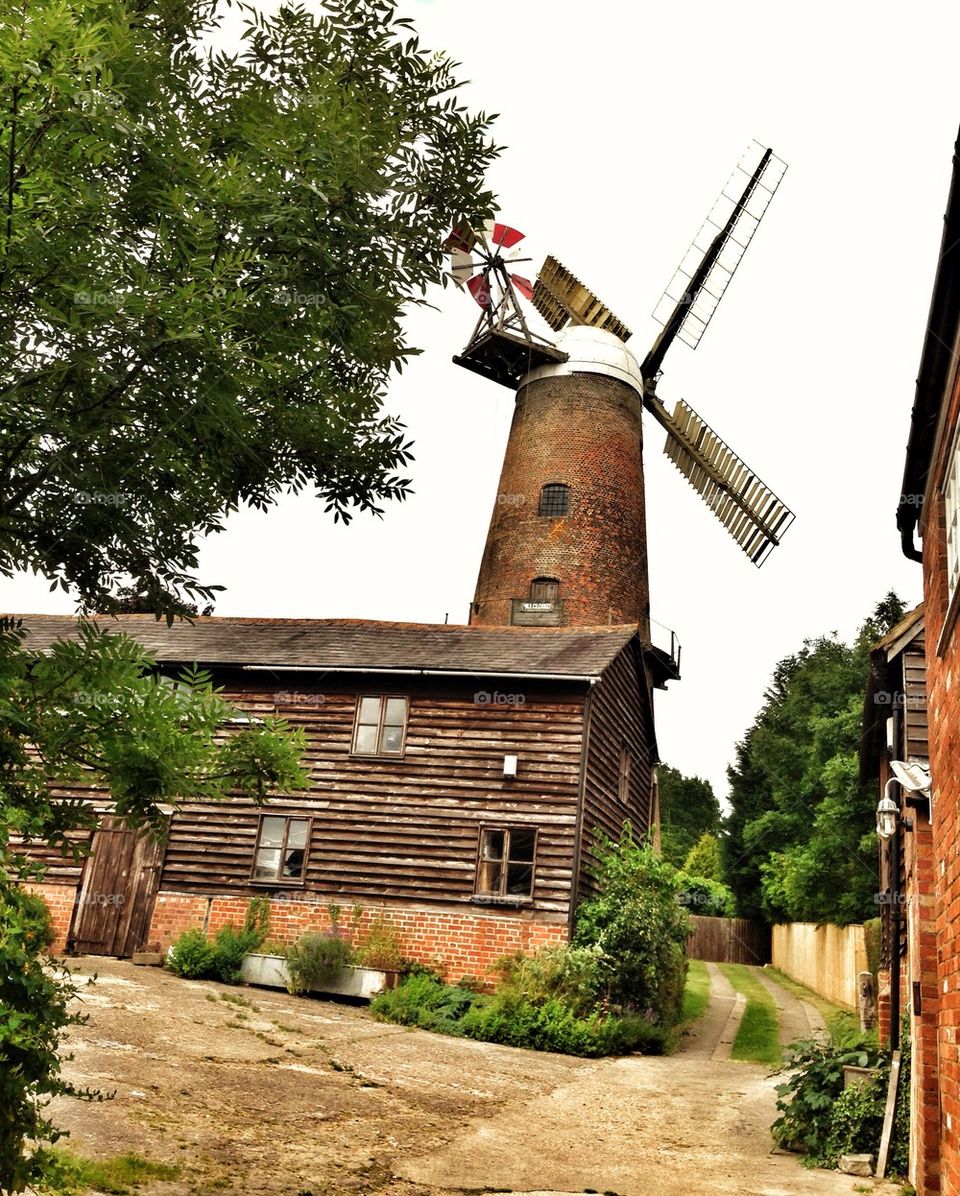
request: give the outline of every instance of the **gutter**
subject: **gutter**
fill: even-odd
[[[920,518],[922,498],[927,488],[943,398],[953,365],[953,346],[956,335],[960,302],[960,268],[958,264],[960,236],[960,136],[954,147],[952,175],[944,220],[944,228],[915,393],[897,521],[903,554],[909,559],[922,563],[922,551],[915,546],[915,531]]]
[[[270,665],[240,665],[241,670],[277,673],[281,672],[316,674],[372,674],[441,677],[515,679],[547,681],[564,681],[595,684],[600,680],[599,675],[580,675],[545,673],[511,673],[500,671],[425,669],[409,668],[384,668],[334,665],[328,666],[306,666],[283,664]]]

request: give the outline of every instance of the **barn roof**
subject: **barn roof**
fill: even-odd
[[[574,678],[597,678],[638,632],[634,624],[585,628],[494,628],[459,625],[419,624],[343,619],[285,619],[201,617],[168,625],[151,615],[94,616],[89,620],[106,631],[127,633],[139,642],[159,663],[339,671],[434,672]],[[44,651],[56,638],[74,638],[78,621],[72,616],[24,614],[9,617],[20,619],[28,633],[25,647]]]

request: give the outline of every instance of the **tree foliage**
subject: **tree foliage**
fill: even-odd
[[[686,858],[703,833],[718,834],[721,824],[721,813],[719,803],[709,782],[703,778],[685,775],[669,765],[659,765],[658,770],[658,784],[660,804],[661,836],[661,850],[665,859],[677,868],[683,867]]]
[[[683,864],[683,872],[691,876],[704,878],[717,882],[723,882],[724,878],[720,842],[716,835],[705,831],[699,838],[686,857]]]
[[[309,783],[299,761],[304,746],[302,736],[277,719],[223,734],[232,710],[201,671],[187,671],[175,684],[160,677],[151,658],[126,635],[108,635],[82,623],[77,640],[57,643],[47,656],[24,649],[22,628],[0,622],[0,1192],[17,1192],[38,1176],[44,1154],[25,1145],[57,1139],[57,1132],[42,1112],[49,1099],[74,1090],[62,1080],[57,1047],[64,1028],[78,1019],[67,1008],[74,991],[67,971],[45,957],[53,938],[42,902],[21,886],[43,875],[29,857],[30,843],[46,843],[72,855],[76,850],[76,831],[94,827],[95,811],[78,801],[51,801],[51,782],[100,785],[110,790],[118,815],[147,832],[159,833],[165,824],[161,807],[188,797],[215,799],[237,790],[262,802],[271,789],[298,790]]]
[[[893,592],[879,602],[851,644],[842,643],[835,634],[805,641],[801,650],[778,662],[758,716],[736,750],[736,764],[729,768],[731,810],[724,824],[723,848],[726,877],[736,895],[741,916],[845,924],[872,915],[876,888],[875,785],[859,785],[858,764],[861,713],[871,645],[904,616],[904,606]]]
[[[125,585],[157,597],[209,599],[213,588],[195,580],[198,536],[221,529],[225,515],[245,503],[263,509],[283,490],[313,488],[336,520],[405,495],[410,448],[400,424],[380,411],[384,384],[412,352],[401,328],[402,307],[442,277],[444,235],[456,216],[490,211],[483,176],[496,151],[488,139],[489,118],[468,113],[457,97],[456,63],[425,51],[392,0],[323,0],[318,13],[286,2],[271,16],[237,4],[244,23],[234,50],[213,49],[226,5],[215,0],[15,0],[0,12],[0,353],[0,570],[34,569],[63,586],[74,585],[87,608],[108,609],[111,591]]]
[[[629,1009],[639,1010],[661,1027],[674,1025],[680,1018],[686,974],[686,945],[691,925],[677,896],[680,883],[676,870],[647,844],[635,841],[628,822],[617,844],[602,839],[596,853],[596,895],[578,905],[574,945],[595,948],[614,965],[614,973],[607,983],[610,1000]]]

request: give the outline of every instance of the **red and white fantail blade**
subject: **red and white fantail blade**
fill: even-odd
[[[465,286],[468,280],[477,268],[477,264],[468,252],[456,250],[450,254],[450,274],[456,284],[461,288]]]
[[[468,289],[479,306],[485,309],[490,307],[491,301],[490,289],[486,274],[482,273],[469,279],[466,284]]]
[[[498,222],[484,227],[488,238],[495,247],[500,250],[512,248],[524,239],[524,234],[513,228]]]
[[[473,249],[478,239],[477,234],[466,219],[461,219],[455,225],[444,243],[444,249],[451,254],[458,251],[469,254]]]

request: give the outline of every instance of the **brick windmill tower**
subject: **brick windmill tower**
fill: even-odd
[[[517,271],[524,261],[521,232],[496,222],[477,232],[462,221],[448,239],[453,279],[469,291],[482,310],[470,342],[454,362],[516,391],[516,407],[470,615],[477,625],[586,626],[635,623],[644,642],[650,639],[641,411],[647,410],[667,432],[665,451],[756,566],[762,564],[793,520],[793,514],[683,400],[671,415],[655,393],[664,358],[675,338],[695,349],[787,167],[767,149],[753,145],[735,171],[654,313],[663,329],[641,363],[626,346],[631,330],[551,255],[546,258],[534,283]],[[533,332],[520,299],[530,302],[554,338]]]

